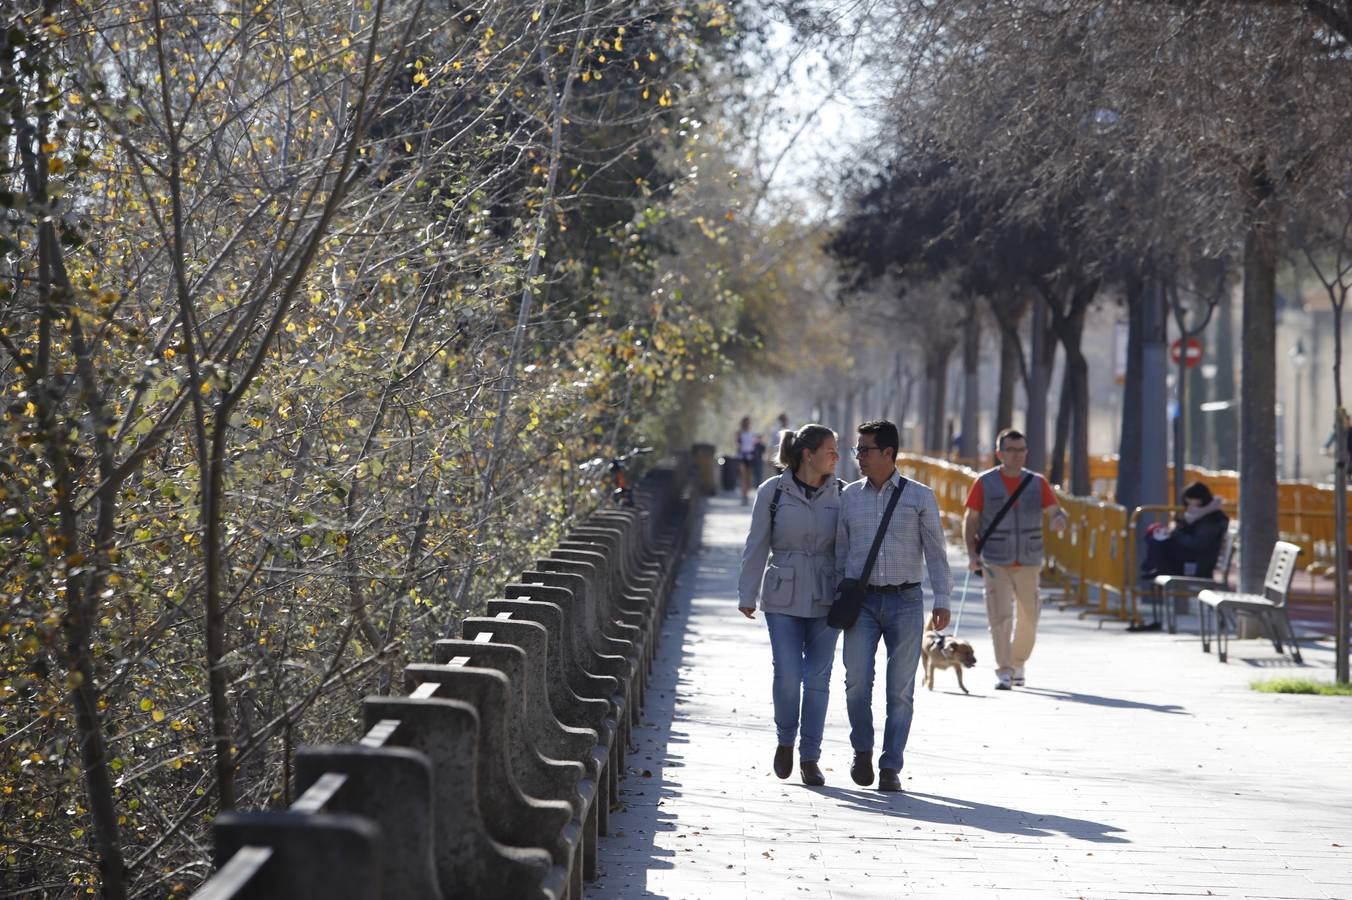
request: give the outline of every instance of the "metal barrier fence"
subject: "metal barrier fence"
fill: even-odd
[[[460,639],[436,641],[430,663],[411,664],[404,669],[405,696],[369,696],[361,704],[366,733],[356,744],[302,746],[295,761],[295,801],[286,810],[222,813],[213,824],[217,873],[194,895],[197,900],[276,900],[311,897],[329,900],[451,900],[581,900],[585,881],[595,878],[598,838],[606,833],[633,727],[637,724],[653,653],[689,529],[685,464],[651,470],[635,488],[635,508],[603,506],[487,605],[486,615],[464,619]]]
[[[1138,622],[1138,598],[1144,587],[1137,581],[1139,529],[1145,519],[1179,512],[1172,506],[1145,505],[1131,509],[1093,497],[1078,497],[1056,490],[1058,501],[1069,515],[1069,523],[1063,535],[1047,528],[1044,539],[1045,552],[1044,577],[1064,588],[1065,606],[1082,608],[1082,615],[1093,615]],[[1278,519],[1279,539],[1301,546],[1306,571],[1315,576],[1331,575],[1337,552],[1349,552],[1334,541],[1335,503],[1333,488],[1301,482],[1280,482]],[[903,474],[933,487],[947,529],[960,535],[966,496],[978,472],[969,466],[912,453],[898,454],[898,467]],[[1188,480],[1200,480],[1226,502],[1226,513],[1238,521],[1238,475],[1232,472],[1214,472],[1189,466]],[[1116,459],[1095,457],[1096,474],[1116,476]]]

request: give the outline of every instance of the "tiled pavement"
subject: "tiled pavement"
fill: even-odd
[[[735,611],[735,577],[748,514],[733,501],[718,497],[708,505],[701,551],[691,555],[681,578],[620,802],[601,850],[601,878],[587,890],[588,898],[697,898],[1088,897],[1183,896],[1352,898],[1352,699],[1259,694],[1247,687],[1255,677],[1294,670],[1263,641],[1236,642],[1228,665],[1200,652],[1195,635],[1127,634],[1118,623],[1102,627],[1047,605],[1025,690],[995,693],[979,588],[974,586],[961,626],[980,658],[962,696],[950,671],[938,673],[937,691],[920,690],[900,796],[855,787],[847,775],[850,752],[843,700],[843,667],[837,659],[822,762],[829,785],[815,789],[774,778],[769,646],[762,619],[747,621]],[[1307,674],[1331,678],[1331,644],[1305,644]]]

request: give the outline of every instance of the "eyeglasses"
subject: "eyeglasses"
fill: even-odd
[[[871,451],[881,451],[882,448],[875,446],[857,446],[852,448],[855,456],[866,456]]]
[[[1006,447],[1001,449],[1000,452],[1006,454],[1027,453],[1028,451],[1027,445],[1020,447]]]

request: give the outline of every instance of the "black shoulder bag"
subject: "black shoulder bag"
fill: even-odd
[[[907,483],[907,479],[902,478],[899,487],[894,493],[887,506],[862,570],[858,579],[846,578],[841,581],[837,590],[837,595],[831,606],[827,618],[828,626],[844,630],[853,626],[858,618],[867,589],[868,578],[877,556],[894,510]]]
[[[1014,492],[1004,503],[983,534],[979,537],[976,547],[976,552],[979,558],[982,549],[992,533],[1027,486],[1035,477],[1033,473],[1029,473],[1023,479]]]

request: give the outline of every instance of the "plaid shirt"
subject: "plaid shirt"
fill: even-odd
[[[911,480],[898,502],[869,577],[869,584],[888,585],[923,581],[924,568],[928,569],[935,608],[948,608],[952,587],[952,578],[946,554],[946,540],[942,529],[936,497],[930,487]],[[841,577],[857,578],[861,572],[891,495],[901,484],[901,474],[893,473],[891,479],[876,491],[866,478],[847,485],[842,492],[835,548],[837,570]]]

